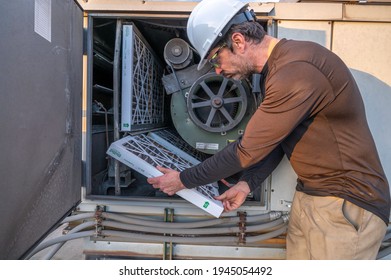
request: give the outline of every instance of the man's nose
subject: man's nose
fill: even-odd
[[[218,67],[215,67],[215,70],[216,74],[220,75],[222,71],[222,68]]]

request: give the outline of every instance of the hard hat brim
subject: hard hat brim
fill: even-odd
[[[203,58],[200,62],[197,67],[197,70],[200,70],[207,64],[208,60]]]

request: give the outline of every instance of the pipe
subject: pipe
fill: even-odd
[[[96,225],[96,222],[94,221],[90,221],[78,225],[69,231],[67,234],[72,234],[83,230],[89,227],[92,227]],[[58,251],[65,243],[66,242],[62,242],[57,244],[42,258],[49,261]]]
[[[246,237],[246,243],[254,243],[266,240],[280,235],[286,233],[288,227],[285,223],[283,226],[276,229],[270,232],[260,235],[256,236],[252,236]]]
[[[191,227],[187,228],[165,228],[141,226],[111,221],[102,221],[103,226],[111,227],[126,230],[138,231],[154,233],[191,235],[241,233],[241,228],[237,226],[230,227],[208,228],[195,228],[195,224],[205,227],[205,223],[220,221],[220,224],[225,224],[228,222],[239,220],[239,217],[233,217],[224,219],[210,220],[192,223]],[[239,239],[237,236],[193,237],[185,237],[163,236],[124,232],[113,230],[103,230],[101,234],[107,236],[121,237],[141,240],[143,241],[166,242],[198,244],[211,243],[239,243]],[[96,225],[96,221],[89,221],[78,225],[74,228],[66,235],[49,240],[38,245],[25,259],[29,259],[37,253],[50,246],[57,244],[51,251],[46,254],[44,259],[51,259],[56,253],[67,241],[79,238],[97,235],[95,230],[79,232],[83,230]],[[274,229],[270,232],[254,236],[247,237],[247,243],[252,243],[262,241],[279,235],[285,232],[287,227],[286,225],[287,219],[285,215],[276,220],[258,225],[248,226],[244,232],[254,232]],[[63,220],[73,221],[93,217],[93,213],[86,213],[69,217]],[[111,218],[130,220],[129,218],[114,214],[106,215]],[[252,217],[257,220],[265,218],[268,214]],[[177,226],[184,225],[189,226],[189,223],[176,223]],[[143,221],[149,223],[149,221],[136,219],[130,219],[138,222]],[[167,226],[173,223],[162,223]],[[161,222],[150,222],[153,224]]]
[[[150,219],[144,219],[142,216],[138,217],[134,215],[124,215],[107,212],[103,212],[102,217],[133,224],[143,225],[157,227],[166,227],[167,223]],[[212,226],[214,225],[233,224],[238,223],[241,219],[238,217],[228,217],[226,218],[214,219],[192,222],[172,223],[176,225],[170,225],[174,228],[192,228]],[[251,216],[246,216],[246,223],[260,222],[274,220],[279,218],[282,216],[282,212],[272,211],[267,213],[259,215]],[[78,214],[66,217],[61,223],[62,224],[79,220],[94,218],[96,214],[89,212],[87,213]]]
[[[91,231],[79,232],[75,233],[66,235],[52,239],[42,243],[35,248],[25,259],[29,259],[38,252],[44,249],[57,243],[65,242],[70,240],[87,237],[96,235],[96,231],[94,230],[89,230]]]
[[[63,224],[66,223],[75,221],[84,219],[93,218],[95,215],[95,213],[93,213],[87,212],[89,213],[78,214],[66,217],[61,223]]]
[[[187,237],[165,236],[147,235],[143,234],[126,232],[111,230],[102,230],[102,235],[108,237],[119,237],[131,239],[135,241],[164,242],[180,243],[195,244],[211,244],[228,243],[239,244],[239,237],[228,236],[210,237]],[[259,241],[268,239],[280,235],[286,231],[286,226],[282,226],[274,231],[264,234],[257,236],[247,237],[248,242],[246,243],[251,243]]]
[[[233,217],[216,219],[212,219],[203,221],[191,222],[179,222],[169,223],[157,221],[149,221],[121,215],[112,213],[105,212],[101,214],[103,218],[110,219],[122,222],[127,223],[157,228],[195,228],[212,226],[228,224],[234,224],[240,222],[240,217]],[[246,217],[246,223],[266,221],[270,220],[273,218],[278,218],[281,216],[281,212],[272,212],[264,214]]]
[[[197,237],[182,237],[164,236],[148,235],[137,233],[133,233],[111,230],[102,230],[102,235],[109,237],[119,237],[132,239],[136,241],[162,242],[183,243],[197,244],[210,243],[219,243],[223,242],[234,243],[237,241],[237,237]]]
[[[116,228],[126,230],[143,232],[156,233],[166,234],[187,235],[195,235],[222,234],[237,233],[241,232],[241,228],[238,226],[229,227],[211,228],[194,228],[188,229],[174,228],[176,229],[168,228],[160,228],[144,226],[130,225],[117,222],[109,221],[103,221],[102,224],[104,226]],[[249,226],[246,227],[245,232],[251,232],[262,231],[273,228],[280,225],[284,223],[283,217],[271,222],[259,225]]]

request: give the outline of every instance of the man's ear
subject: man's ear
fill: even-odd
[[[245,37],[240,33],[236,33],[238,32],[234,33],[233,33],[231,38],[232,42],[232,48],[237,51],[242,52],[244,50],[245,46]]]

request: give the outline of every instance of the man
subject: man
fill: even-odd
[[[287,259],[375,259],[386,230],[390,213],[390,195],[388,183],[381,165],[374,142],[367,123],[363,104],[359,90],[348,68],[335,54],[315,43],[272,38],[268,36],[244,3],[236,0],[203,0],[193,11],[189,19],[187,30],[189,39],[201,56],[200,69],[208,60],[215,68],[216,73],[235,79],[245,78],[254,73],[262,73],[265,91],[263,101],[249,122],[242,138],[200,164],[181,172],[160,168],[165,175],[147,180],[153,186],[170,195],[184,188],[190,188],[219,180],[244,170],[243,175],[237,184],[215,199],[222,200],[226,212],[235,210],[244,202],[248,193],[258,187],[286,154],[298,176],[298,182],[290,216],[287,238]]]

